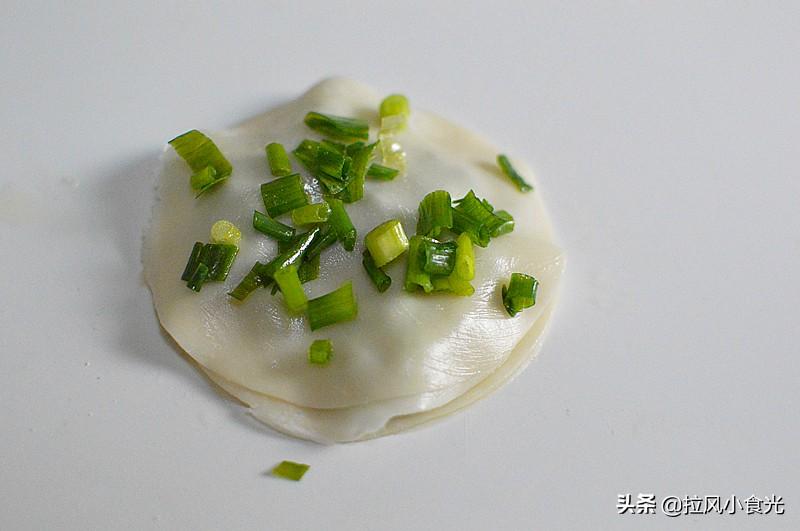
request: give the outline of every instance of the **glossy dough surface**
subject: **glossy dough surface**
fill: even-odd
[[[145,276],[162,326],[217,384],[252,407],[253,415],[282,432],[321,442],[358,440],[394,432],[462,408],[502,384],[533,356],[556,296],[563,265],[562,253],[552,242],[551,228],[537,191],[522,194],[498,172],[493,162],[498,150],[483,139],[432,114],[414,108],[408,130],[399,138],[408,154],[408,174],[391,182],[367,181],[364,200],[346,206],[359,235],[356,250],[347,253],[338,243],[323,253],[320,278],[304,286],[310,299],[328,292],[351,279],[360,308],[357,320],[311,332],[304,317],[289,317],[280,295],[271,296],[268,290],[258,290],[243,303],[236,303],[226,294],[245,275],[256,260],[267,261],[276,254],[275,242],[251,229],[252,210],[264,211],[258,187],[270,179],[263,146],[276,140],[291,150],[304,138],[320,138],[302,123],[308,110],[368,119],[374,139],[380,94],[361,84],[345,79],[324,80],[296,100],[268,112],[233,130],[209,134],[233,165],[234,171],[227,182],[197,200],[188,184],[189,168],[169,147],[165,150],[153,220],[145,242]],[[436,189],[447,189],[455,200],[470,190],[515,215],[516,231],[493,240],[487,249],[476,247],[475,294],[471,297],[411,294],[401,290],[405,271],[405,256],[386,268],[394,283],[388,292],[379,295],[361,266],[364,234],[390,217],[400,219],[408,235],[415,233],[418,204],[425,194]],[[226,282],[205,284],[200,293],[191,292],[179,278],[194,241],[208,241],[210,226],[218,219],[229,219],[243,231],[240,253]],[[511,320],[503,308],[499,289],[514,271],[532,274],[541,281],[537,305]],[[311,366],[306,359],[311,341],[327,337],[334,345],[334,360],[326,367]],[[533,181],[530,169],[515,160],[519,170]],[[295,170],[305,174],[300,164],[290,155]]]

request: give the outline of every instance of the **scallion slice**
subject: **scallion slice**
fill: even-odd
[[[431,275],[447,276],[451,274],[455,268],[457,243],[455,242],[441,242],[431,239],[424,240],[425,256],[425,261],[423,267],[423,271]]]
[[[316,112],[308,112],[304,119],[304,123],[312,129],[332,138],[347,140],[349,139],[364,140],[368,140],[369,130],[367,122],[359,119],[338,116]]]
[[[291,165],[286,151],[283,145],[279,143],[274,142],[269,144],[265,147],[266,154],[271,173],[274,176],[278,177],[290,175],[292,171]]]
[[[430,275],[423,270],[425,262],[425,237],[419,236],[412,236],[409,241],[407,270],[404,285],[405,291],[416,291],[417,287],[421,288],[427,293],[431,292],[434,288]]]
[[[209,273],[209,267],[202,263],[198,263],[196,268],[189,278],[187,282],[187,286],[191,289],[196,292],[200,291],[204,282],[207,280]]]
[[[475,260],[472,240],[465,232],[458,236],[456,242],[457,246],[455,258],[455,267],[453,272],[460,280],[469,281],[473,279],[475,274]]]
[[[348,251],[353,251],[357,235],[356,230],[341,200],[334,198],[329,198],[327,201],[330,207],[329,225],[336,236],[342,243],[343,247]]]
[[[325,365],[329,363],[333,354],[332,342],[327,339],[314,340],[309,349],[309,355],[308,359],[309,363],[317,365]]]
[[[292,174],[261,185],[261,194],[268,215],[273,218],[290,211],[308,204],[308,199],[305,192],[302,179],[299,174]]]
[[[391,278],[380,268],[376,266],[374,260],[367,249],[363,253],[362,264],[373,283],[379,292],[384,292],[391,286]]]
[[[377,143],[365,145],[359,142],[360,146],[351,150],[349,145],[348,151],[351,155],[352,161],[348,173],[348,179],[349,183],[340,195],[341,199],[346,202],[351,203],[362,199],[364,195],[364,191],[365,177]]]
[[[239,301],[244,301],[249,295],[251,293],[264,284],[260,275],[259,272],[265,265],[257,261],[248,273],[232,291],[228,293],[230,296]]]
[[[232,173],[232,166],[212,140],[202,133],[196,130],[191,130],[168,141],[175,150],[179,156],[185,160],[193,172],[197,173],[211,166],[215,171],[217,180],[223,179]]]
[[[294,237],[296,232],[294,228],[281,223],[258,211],[254,211],[252,222],[254,229],[281,242],[290,242]]]
[[[282,293],[287,307],[290,312],[294,314],[299,314],[305,311],[308,305],[308,301],[298,275],[298,269],[293,263],[279,270],[274,273],[273,277],[277,285]]]
[[[193,247],[186,265],[184,270],[181,276],[181,281],[188,281],[192,276],[196,270],[199,262],[200,255],[202,251],[204,244],[201,242],[196,242]]]
[[[453,225],[452,230],[458,234],[467,233],[472,239],[474,243],[482,247],[487,246],[493,234],[502,234],[504,225],[508,228],[508,219],[499,216],[493,212],[493,207],[485,200],[479,200],[471,189],[468,194],[463,198],[454,202],[457,205],[453,207]]]
[[[365,236],[365,244],[373,258],[377,267],[381,267],[395,259],[408,249],[409,243],[402,226],[399,220],[394,219],[385,222],[376,227]]]
[[[416,234],[436,238],[440,234],[442,229],[449,229],[453,227],[453,215],[450,194],[443,190],[437,190],[426,195],[420,203],[418,210],[419,215]]]
[[[511,317],[515,316],[524,309],[531,307],[535,305],[539,284],[537,279],[532,276],[520,273],[512,273],[508,287],[503,284],[502,291],[502,297],[504,306],[506,310]]]
[[[399,173],[399,169],[392,168],[375,163],[372,163],[369,167],[367,173],[367,177],[378,180],[386,181],[390,181],[394,179]]]
[[[312,331],[323,327],[341,322],[355,319],[357,315],[357,304],[352,288],[352,284],[349,280],[336,290],[320,297],[308,301],[308,307],[307,311],[310,327]]]
[[[204,245],[198,260],[209,268],[207,281],[224,281],[227,277],[231,267],[238,253],[238,247],[234,245],[210,243]]]
[[[333,244],[337,239],[337,235],[333,228],[329,225],[323,225],[321,229],[308,248],[306,254],[306,259],[310,259],[314,257],[319,257],[322,251],[323,250]]]
[[[507,156],[503,154],[499,154],[497,157],[497,163],[504,175],[506,175],[517,187],[522,192],[527,192],[533,190],[533,187],[525,181],[523,177],[518,173],[512,165]]]
[[[305,225],[317,223],[321,223],[327,221],[330,215],[330,206],[325,202],[320,203],[310,204],[299,208],[292,211],[291,215],[293,223],[296,225]]]
[[[225,220],[219,220],[212,225],[210,233],[212,243],[218,243],[239,246],[242,235],[238,227],[229,221]]]
[[[492,231],[491,236],[494,238],[511,232],[514,230],[515,224],[513,216],[505,210],[494,211],[494,215],[504,221],[502,224],[496,226]]]
[[[391,94],[382,100],[379,109],[379,113],[381,118],[388,116],[401,115],[407,118],[410,114],[410,108],[408,99],[403,94]]]
[[[302,261],[298,269],[298,276],[301,283],[306,283],[319,277],[320,265],[320,256],[318,255],[311,257],[307,254]]]
[[[319,142],[316,161],[316,169],[328,176],[340,180],[343,178],[343,169],[345,164],[346,156],[343,149],[339,149],[340,144],[336,144],[325,141]]]
[[[317,156],[319,151],[320,143],[317,141],[306,139],[301,142],[295,149],[293,153],[295,156],[306,168],[312,174],[316,172],[316,164]]]
[[[305,255],[309,247],[321,230],[318,226],[313,229],[296,237],[296,238],[289,248],[282,252],[259,270],[259,274],[264,278],[273,278],[275,272],[290,265],[298,266]]]
[[[290,461],[283,461],[272,469],[272,474],[275,476],[295,481],[300,481],[300,480],[308,470],[310,466],[306,464],[303,464]]]
[[[213,166],[208,166],[191,175],[190,184],[191,188],[198,191],[198,196],[211,187],[216,184],[218,180],[222,180],[225,178],[219,179],[217,177],[217,172]]]

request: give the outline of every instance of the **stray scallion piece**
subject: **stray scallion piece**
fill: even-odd
[[[333,354],[332,342],[327,339],[314,340],[309,349],[309,355],[308,357],[309,363],[317,365],[325,365],[329,363]]]
[[[281,223],[258,211],[254,211],[252,223],[254,228],[258,231],[279,241],[286,242],[290,242],[294,237],[296,232],[294,228]]]
[[[298,276],[298,269],[293,263],[279,270],[274,273],[273,277],[277,285],[282,293],[287,307],[292,314],[299,314],[305,311],[308,305],[308,300],[303,289],[301,282]]]
[[[508,219],[495,214],[493,208],[487,201],[478,199],[471,189],[464,198],[456,201],[452,211],[453,217],[453,225],[452,230],[458,234],[467,233],[472,239],[474,243],[482,247],[487,247],[493,235],[502,234],[505,229],[513,229],[513,225],[507,225]],[[508,213],[504,215],[510,217]],[[504,229],[500,229],[505,225]]]
[[[283,461],[272,469],[271,473],[275,476],[295,481],[299,481],[309,469],[310,465],[287,461]]]
[[[194,271],[187,281],[187,286],[195,292],[199,292],[201,289],[203,284],[207,279],[209,273],[209,269],[206,265],[202,263],[198,263]]]
[[[419,214],[416,234],[436,238],[440,234],[442,229],[449,229],[453,227],[453,216],[450,193],[442,190],[437,190],[426,195],[420,203],[418,210]]]
[[[424,241],[425,255],[425,261],[423,267],[423,271],[431,275],[445,276],[451,274],[455,267],[457,242],[440,242],[430,239]]]
[[[183,273],[181,279],[187,281],[187,285],[194,291],[200,291],[204,282],[215,281],[224,281],[227,277],[231,267],[238,253],[238,247],[234,245],[214,243],[206,244],[196,241],[193,248]]]
[[[327,201],[330,207],[329,223],[331,228],[336,235],[337,239],[342,242],[343,247],[348,251],[353,251],[357,235],[356,230],[341,200],[334,198],[329,198]]]
[[[322,202],[303,206],[291,211],[292,222],[296,225],[305,225],[324,222],[328,220],[331,211],[329,206],[326,202]]]
[[[191,253],[181,277],[181,281],[188,281],[192,276],[197,268],[199,261],[200,254],[203,248],[203,242],[196,242],[193,246]]]
[[[360,142],[348,147],[348,152],[351,156],[352,162],[347,175],[348,183],[344,190],[340,194],[341,199],[346,202],[351,203],[362,199],[364,195],[364,191],[365,177],[377,143],[365,145],[357,145],[364,144]],[[351,146],[356,146],[352,149],[351,150]]]
[[[302,179],[299,174],[292,174],[261,185],[261,194],[268,215],[273,218],[290,211],[308,204],[308,199],[305,193]]]
[[[273,142],[269,144],[265,147],[266,154],[271,173],[273,176],[280,177],[290,175],[292,171],[291,165],[286,150],[282,144]]]
[[[527,183],[524,179],[515,169],[510,162],[507,156],[503,154],[499,154],[497,157],[497,163],[504,175],[506,175],[517,187],[522,192],[527,192],[533,190],[533,187]]]
[[[336,290],[320,297],[308,301],[308,307],[307,311],[310,328],[313,331],[323,327],[338,323],[355,319],[357,315],[357,304],[353,291],[352,284],[349,280]]]
[[[410,116],[410,108],[408,99],[403,94],[391,94],[382,100],[379,109],[379,113],[381,118],[389,116],[401,115],[407,118]]]
[[[367,173],[367,177],[377,180],[390,181],[394,179],[399,173],[399,169],[392,168],[375,163],[372,163],[369,167]]]
[[[312,129],[326,136],[337,139],[347,140],[351,139],[358,140],[368,140],[369,128],[366,121],[358,119],[338,116],[316,112],[308,112],[304,119],[305,124]]]
[[[511,317],[515,316],[524,309],[531,307],[535,305],[539,284],[537,279],[532,276],[520,273],[512,273],[510,281],[508,286],[503,285],[502,290],[502,296],[503,304],[506,310]]]
[[[365,236],[365,244],[374,260],[377,267],[382,267],[395,259],[408,249],[409,243],[402,226],[399,220],[394,219],[385,222],[376,227]]]
[[[191,130],[169,141],[170,145],[174,148],[178,155],[186,161],[193,173],[190,183],[193,189],[197,190],[199,195],[227,178],[233,171],[232,166],[211,139],[197,130]]]
[[[433,291],[434,287],[432,283],[430,275],[423,270],[425,262],[425,237],[419,236],[412,236],[409,241],[408,254],[408,261],[404,287],[405,291],[416,291],[418,287],[423,289],[427,293]]]
[[[241,240],[242,235],[240,230],[232,222],[225,220],[219,220],[213,224],[211,230],[211,239],[212,243],[218,243],[238,246]]]
[[[264,285],[259,272],[265,265],[257,261],[250,271],[231,292],[228,293],[230,296],[239,301],[243,301],[254,291],[260,286]]]
[[[499,236],[512,232],[514,230],[515,224],[513,216],[505,210],[494,211],[495,216],[503,220],[503,223],[498,226],[492,231],[491,235],[493,238]]]
[[[363,253],[362,264],[373,283],[379,292],[384,292],[391,286],[391,278],[380,268],[376,266],[374,260],[367,249]]]

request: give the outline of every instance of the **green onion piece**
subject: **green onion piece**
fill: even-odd
[[[209,268],[207,281],[223,281],[226,279],[239,250],[236,245],[211,243],[212,244],[205,244],[200,254],[199,261]]]
[[[323,327],[341,322],[355,319],[357,315],[357,304],[352,288],[352,284],[349,280],[336,290],[320,297],[308,301],[308,314],[309,324],[312,331],[316,330]]]
[[[380,268],[376,266],[374,260],[367,249],[363,253],[362,264],[373,283],[379,292],[384,292],[391,286],[391,278]]]
[[[442,229],[449,229],[453,227],[453,217],[450,194],[442,190],[437,190],[426,195],[420,203],[418,211],[419,213],[418,222],[416,231],[418,235],[427,236],[435,238],[439,235]]]
[[[201,193],[211,187],[218,181],[217,172],[212,166],[208,166],[191,175],[190,183],[191,189],[197,190]]]
[[[329,223],[332,230],[347,251],[353,251],[357,235],[356,230],[341,200],[334,198],[329,198],[327,201],[330,207]]]
[[[320,256],[309,257],[308,253],[298,268],[298,276],[301,283],[306,283],[319,277],[320,265]]]
[[[310,245],[318,235],[321,229],[316,227],[311,230],[298,236],[288,249],[282,252],[271,261],[259,269],[259,274],[264,278],[272,278],[277,271],[290,265],[298,266],[305,255]]]
[[[275,476],[295,481],[299,481],[310,467],[309,465],[288,461],[283,461],[272,469],[272,474]]]
[[[531,276],[520,273],[512,273],[509,285],[502,287],[502,297],[504,306],[506,310],[511,317],[515,316],[524,309],[535,305],[539,284],[537,279]]]
[[[242,235],[240,230],[232,222],[225,220],[217,220],[212,226],[210,233],[212,243],[217,243],[228,244],[238,246],[241,240]]]
[[[394,219],[385,222],[376,227],[365,236],[365,244],[373,258],[377,267],[381,267],[395,259],[408,249],[409,243],[402,226],[399,220]]]
[[[345,148],[345,152],[348,156],[353,157],[353,155],[366,146],[366,143],[362,141],[358,141],[348,144]]]
[[[436,277],[432,279],[434,291],[444,291],[452,293],[459,296],[471,296],[474,292],[474,288],[468,281],[457,278],[453,273],[449,277]]]
[[[292,171],[291,165],[286,151],[283,145],[279,143],[274,142],[269,144],[265,147],[266,154],[271,173],[274,176],[278,177],[290,175]]]
[[[308,204],[308,199],[305,193],[301,176],[298,174],[292,174],[261,185],[261,194],[268,215],[273,218],[290,211]]]
[[[454,242],[439,242],[432,239],[424,240],[425,262],[423,266],[423,271],[432,275],[450,275],[455,268],[457,244]]]
[[[393,180],[399,173],[399,169],[392,168],[375,163],[372,163],[369,167],[367,173],[367,177],[378,180],[389,181]]]
[[[408,100],[403,94],[391,94],[384,99],[380,105],[379,112],[381,118],[388,116],[399,115],[406,117],[410,116],[410,108]]]
[[[473,279],[475,274],[475,260],[472,240],[465,232],[458,236],[456,242],[457,246],[455,258],[455,267],[452,274],[461,280],[468,281]]]
[[[494,211],[494,215],[504,221],[492,231],[491,235],[493,238],[499,236],[512,232],[514,230],[515,224],[513,216],[505,210]]]
[[[325,141],[319,142],[316,161],[316,169],[328,176],[341,180],[343,177],[343,170],[346,158],[343,147],[340,149],[341,144],[336,144]]]
[[[352,161],[348,174],[349,185],[341,192],[341,199],[346,202],[351,203],[362,199],[364,195],[365,176],[377,145],[377,143],[366,145],[359,142],[361,147],[351,150],[348,145],[348,152],[351,153]]]
[[[328,339],[314,340],[310,347],[308,360],[310,364],[323,365],[328,364],[332,358],[333,352],[332,342]]]
[[[265,265],[257,261],[248,273],[232,291],[228,293],[230,296],[239,301],[243,301],[254,291],[263,284],[259,271]]]
[[[233,169],[231,164],[224,156],[212,140],[202,133],[196,130],[191,130],[169,141],[169,143],[175,150],[179,156],[185,160],[193,172],[197,173],[204,170],[208,167],[212,167],[216,172],[216,180],[220,180],[230,175]]]
[[[252,223],[254,228],[258,231],[279,241],[286,242],[291,242],[295,235],[295,229],[291,227],[279,222],[260,212],[254,211]]]
[[[306,254],[306,259],[310,259],[319,256],[323,250],[333,244],[337,239],[337,233],[329,226],[323,226],[322,228],[308,248]]]
[[[198,263],[194,271],[187,281],[187,286],[191,289],[196,292],[200,291],[204,282],[207,280],[209,273],[209,269],[206,265],[202,263]]]
[[[181,276],[181,281],[188,281],[194,273],[196,271],[202,249],[203,249],[203,242],[196,242],[193,247],[191,253],[184,270]]]
[[[316,223],[321,223],[327,221],[330,215],[330,208],[328,204],[324,202],[303,206],[292,211],[291,215],[293,223],[296,225],[304,225]]]
[[[533,187],[527,183],[524,179],[515,169],[510,162],[507,156],[503,154],[499,154],[497,157],[497,163],[504,175],[506,175],[517,187],[522,192],[527,192],[533,190]]]
[[[299,278],[297,267],[292,264],[275,272],[273,277],[277,285],[284,296],[284,300],[289,311],[294,314],[299,314],[305,311],[308,305],[308,301]]]
[[[452,231],[458,234],[466,233],[471,237],[474,243],[482,247],[486,247],[494,233],[500,232],[502,227],[508,220],[500,217],[493,212],[493,208],[487,201],[478,199],[471,189],[468,194],[463,198],[454,202],[456,205],[453,209],[453,224]]]
[[[409,241],[408,254],[408,261],[404,287],[405,291],[415,291],[419,286],[427,293],[431,292],[434,288],[429,274],[423,271],[425,260],[425,237],[419,236],[412,236]]]
[[[367,122],[359,119],[350,118],[337,116],[315,112],[309,112],[304,119],[304,123],[312,129],[322,134],[333,138],[346,140],[350,139],[363,140],[368,140],[369,128]]]
[[[320,144],[319,142],[313,140],[305,139],[295,149],[293,153],[295,156],[306,168],[312,174],[316,172],[316,162]]]

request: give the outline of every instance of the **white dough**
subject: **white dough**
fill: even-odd
[[[552,242],[551,229],[537,191],[522,194],[495,169],[494,158],[499,151],[481,138],[434,115],[413,108],[409,129],[400,139],[408,154],[408,175],[391,182],[367,181],[365,199],[346,206],[359,235],[355,251],[345,252],[338,243],[323,253],[320,278],[304,285],[310,299],[328,292],[351,279],[359,305],[359,319],[311,332],[303,317],[288,317],[280,295],[271,296],[268,290],[259,289],[241,304],[226,295],[258,260],[267,261],[276,254],[276,244],[251,228],[252,210],[264,211],[258,186],[270,179],[263,147],[274,140],[292,150],[303,138],[319,138],[301,122],[309,110],[366,118],[377,131],[377,108],[382,96],[362,84],[337,78],[321,82],[297,100],[273,110],[233,130],[209,134],[235,167],[232,176],[215,190],[196,200],[189,186],[189,168],[169,147],[165,150],[157,204],[146,244],[145,273],[162,326],[214,381],[252,407],[255,417],[283,432],[318,441],[351,441],[395,432],[461,408],[497,387],[532,357],[555,299],[564,257]],[[470,190],[515,215],[516,231],[492,240],[488,248],[475,247],[476,263],[475,294],[471,297],[411,294],[402,290],[405,257],[387,267],[393,283],[389,291],[379,295],[361,266],[364,234],[383,221],[398,217],[409,235],[415,232],[418,203],[428,191],[447,189],[455,200]],[[208,241],[210,226],[218,219],[229,219],[243,231],[241,249],[227,282],[205,284],[200,294],[189,290],[179,278],[194,241]],[[502,307],[500,287],[515,270],[533,275],[540,281],[538,304],[511,319]],[[309,365],[306,355],[311,341],[327,337],[334,345],[334,361],[323,367]],[[518,169],[533,182],[531,170],[517,160]],[[290,155],[294,168],[304,174],[301,165]]]

